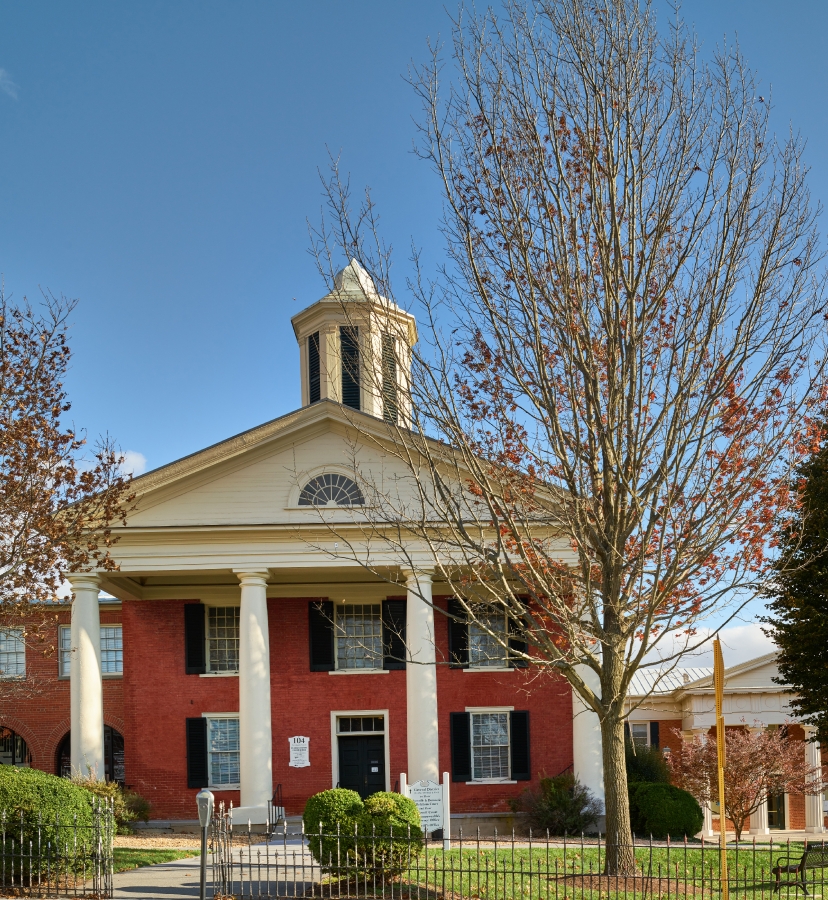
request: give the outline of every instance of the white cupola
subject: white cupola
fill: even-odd
[[[410,426],[411,416],[410,396],[411,350],[417,339],[415,318],[378,293],[370,276],[355,259],[335,276],[332,291],[291,319],[300,350],[302,397],[303,406],[327,399],[406,427]]]

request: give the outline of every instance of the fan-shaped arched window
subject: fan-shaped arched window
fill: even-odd
[[[364,505],[364,499],[361,491],[356,483],[351,479],[345,476],[337,474],[322,474],[309,481],[301,491],[298,503],[302,506],[347,506]]]

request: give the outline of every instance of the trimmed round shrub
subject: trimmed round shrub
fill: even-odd
[[[51,844],[54,856],[65,859],[88,852],[94,846],[92,798],[88,791],[66,779],[31,768],[0,765],[0,815],[4,816],[7,840],[6,854],[18,853],[22,819],[23,844],[27,853],[30,840],[37,847],[39,825],[41,847]],[[78,825],[76,833],[74,827],[58,827]]]
[[[378,792],[368,797],[364,802],[362,811],[357,818],[358,836],[356,849],[362,865],[367,864],[376,874],[397,875],[409,867],[411,859],[419,854],[423,844],[423,836],[419,811],[416,805],[411,799],[392,792]]]
[[[351,877],[357,866],[363,872],[366,865],[376,875],[397,875],[407,867],[410,857],[418,854],[422,846],[422,833],[419,812],[413,800],[391,792],[379,792],[367,798],[364,803],[356,792],[345,789],[332,789],[314,795],[308,800],[303,816],[304,825],[312,855],[324,870],[345,878]]]
[[[355,847],[354,834],[358,817],[363,810],[363,804],[359,794],[351,790],[336,788],[317,793],[308,799],[303,815],[304,829],[309,838],[309,847],[314,859],[328,872],[346,864],[349,854],[352,855]]]
[[[670,784],[658,783],[634,783],[629,786],[631,823],[633,831],[639,835],[662,840],[669,836],[676,839],[693,836],[701,829],[703,822],[703,813],[697,801],[687,792]]]

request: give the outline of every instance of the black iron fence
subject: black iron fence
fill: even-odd
[[[111,897],[113,882],[113,840],[115,825],[111,802],[94,798],[91,820],[79,821],[78,816],[57,816],[53,819],[22,811],[0,811],[0,896],[53,897]]]
[[[210,828],[214,898],[386,898],[390,900],[586,900],[657,900],[723,897],[719,844],[701,841],[640,841],[623,848],[611,848],[610,858],[620,856],[625,864],[619,874],[607,874],[607,843],[601,838],[558,839],[535,834],[499,836],[489,839],[456,833],[448,845],[405,832],[308,834],[288,831],[287,825],[258,835],[249,828],[233,828],[229,816],[220,811]],[[728,896],[742,900],[773,900],[777,895],[822,897],[825,893],[828,846],[823,842],[736,843],[728,847]]]

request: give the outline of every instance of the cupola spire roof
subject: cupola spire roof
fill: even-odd
[[[369,274],[356,259],[351,259],[349,263],[334,276],[334,290],[350,295],[358,295],[367,298],[379,297],[374,284]]]
[[[328,399],[406,427],[410,422],[410,390],[411,350],[417,339],[416,324],[413,316],[379,293],[372,277],[356,259],[352,259],[334,276],[332,289],[320,299],[292,317],[292,324],[300,348],[302,380],[302,406]]]

